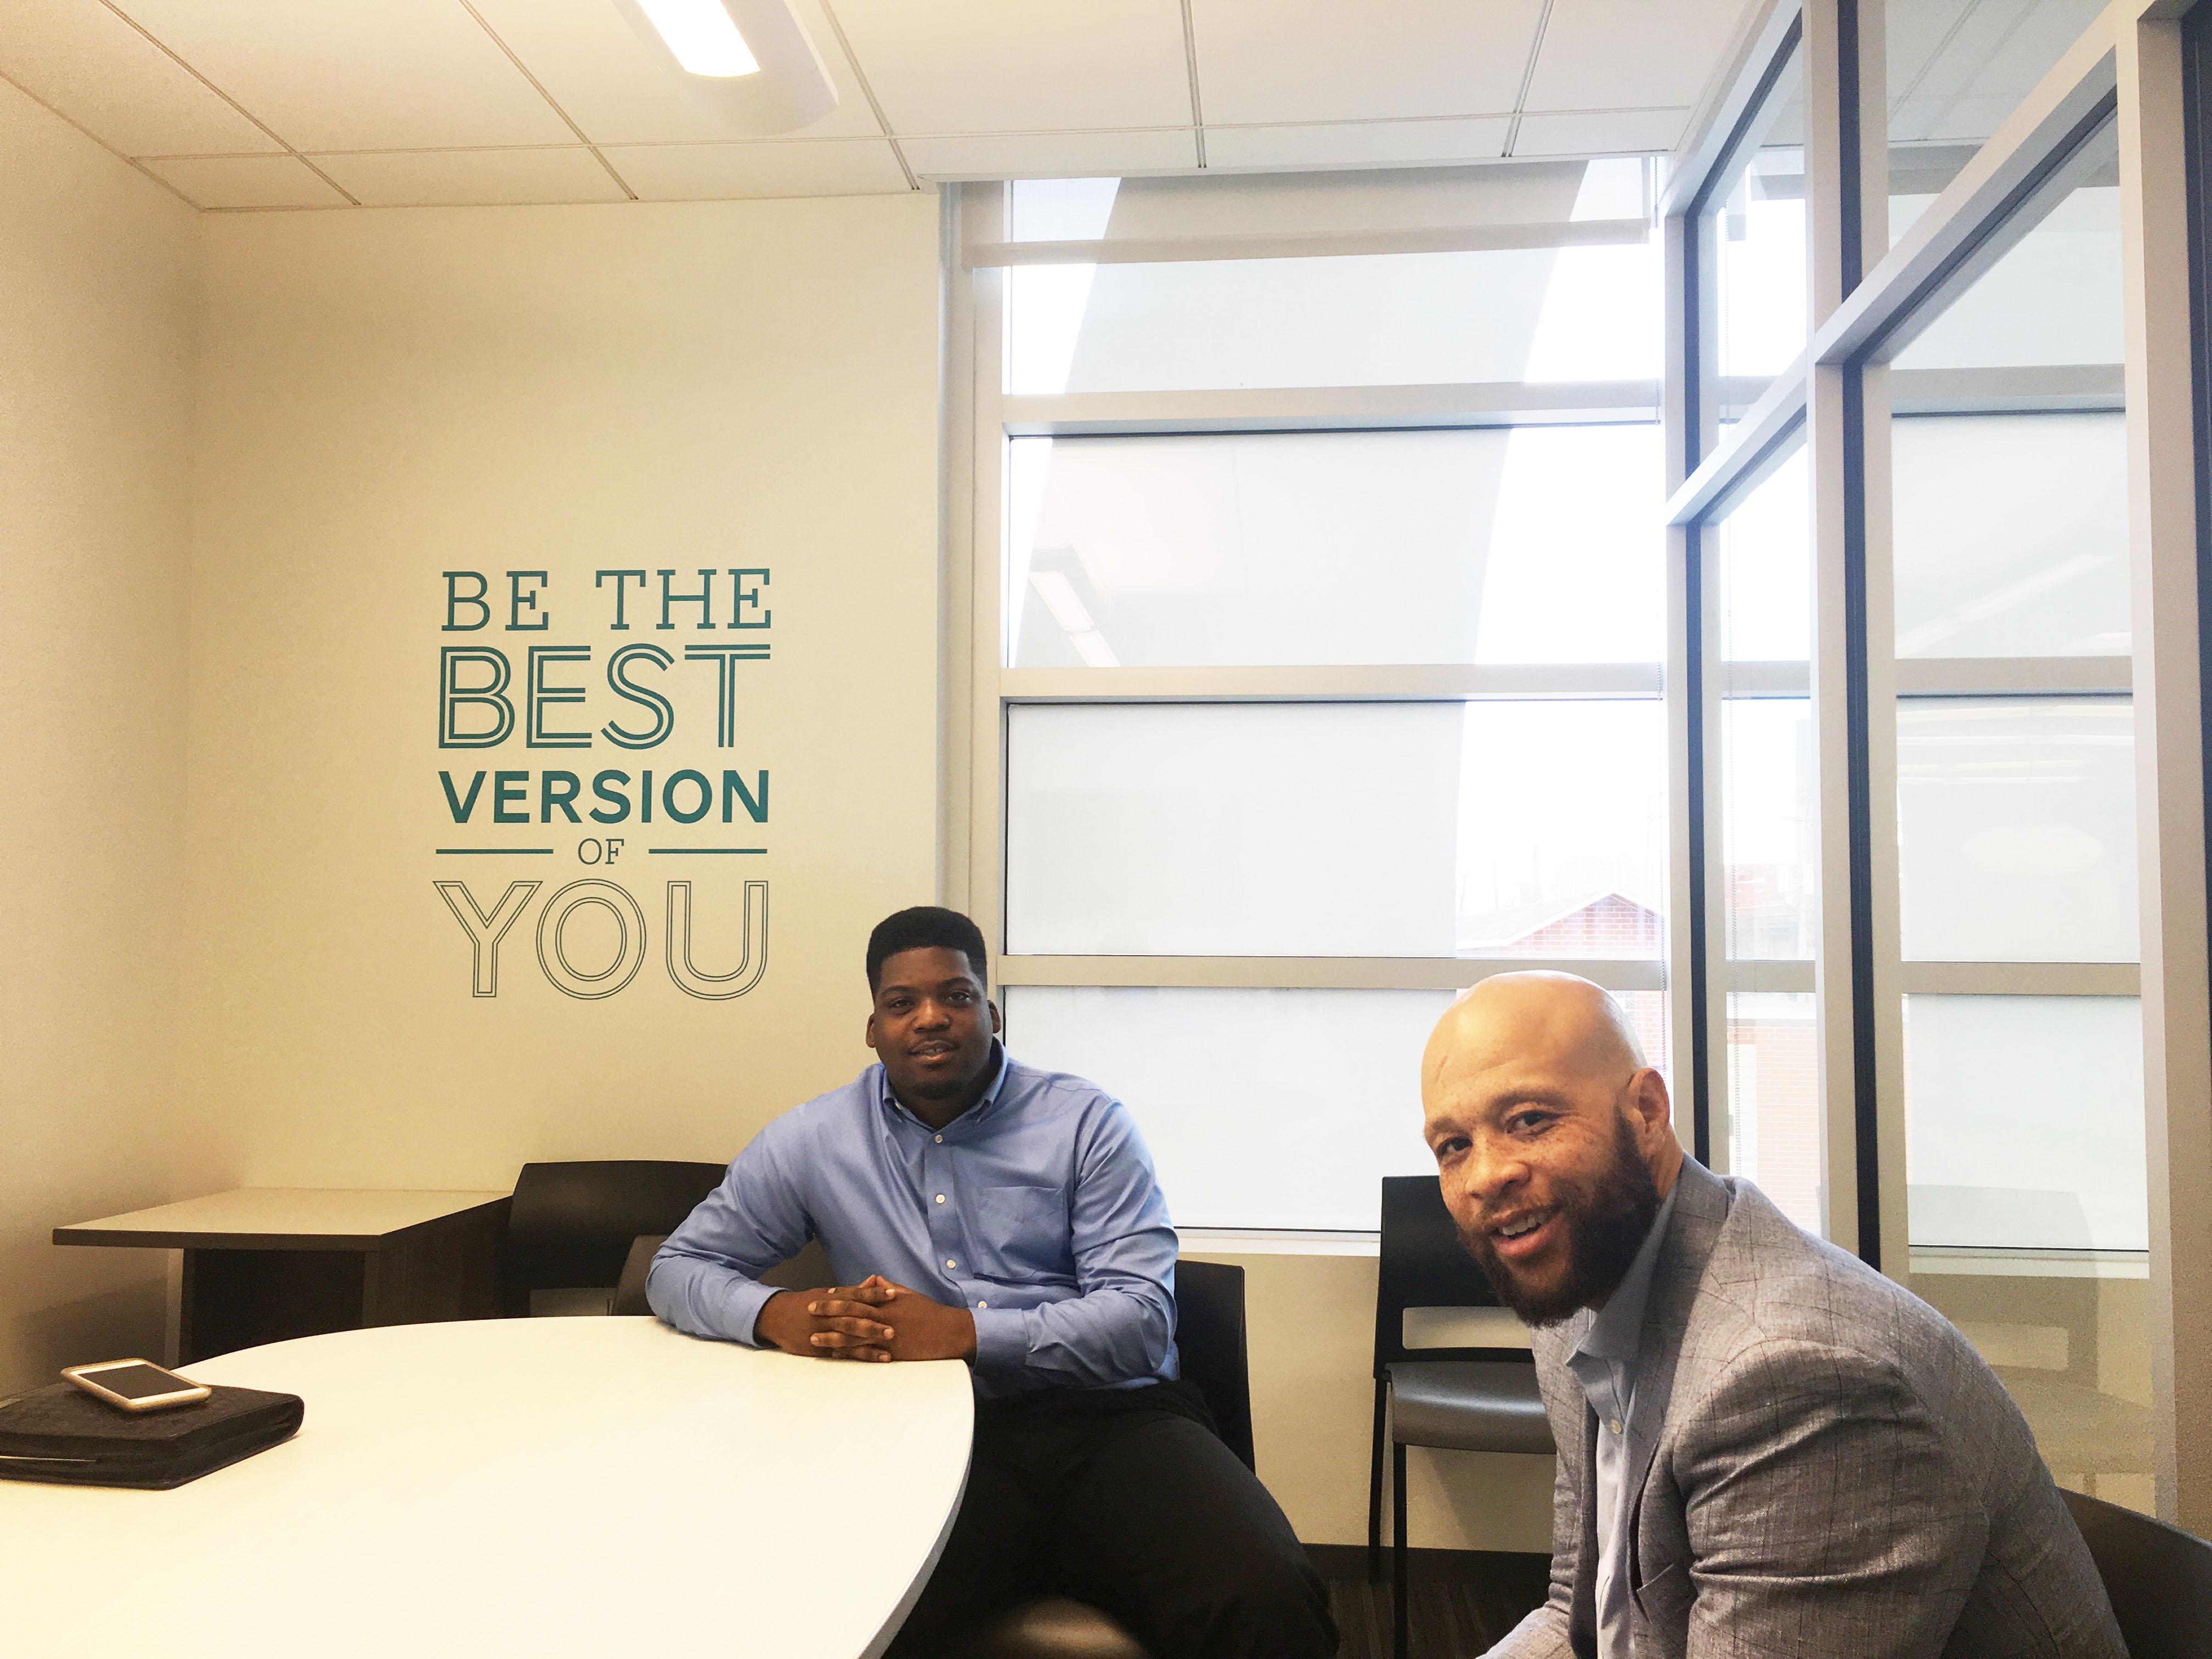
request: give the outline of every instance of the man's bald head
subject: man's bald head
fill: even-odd
[[[1573,975],[1551,971],[1525,971],[1490,976],[1462,993],[1437,1025],[1429,1041],[1423,1066],[1424,1090],[1447,1068],[1462,1073],[1514,1061],[1565,1068],[1584,1077],[1624,1077],[1647,1066],[1634,1031],[1614,998],[1594,982]]]
[[[1559,972],[1524,972],[1491,976],[1462,994],[1437,1023],[1423,1055],[1425,1135],[1437,1162],[1442,1193],[1468,1247],[1510,1305],[1532,1323],[1551,1322],[1583,1306],[1601,1306],[1617,1285],[1681,1166],[1667,1091],[1616,1001],[1592,981]]]

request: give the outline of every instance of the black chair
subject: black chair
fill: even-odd
[[[1532,1355],[1523,1347],[1407,1347],[1403,1333],[1407,1308],[1494,1308],[1499,1305],[1488,1281],[1465,1251],[1434,1176],[1382,1179],[1374,1360],[1375,1390],[1368,1540],[1369,1577],[1379,1574],[1382,1456],[1387,1432],[1392,1455],[1394,1653],[1404,1659],[1407,1639],[1407,1446],[1455,1449],[1550,1455],[1556,1451],[1537,1387]]]
[[[606,1312],[634,1240],[641,1235],[670,1233],[723,1178],[726,1166],[706,1163],[627,1160],[528,1164],[520,1171],[510,1210],[502,1276],[502,1312],[514,1317],[530,1314],[534,1294],[548,1291],[605,1291],[606,1295],[578,1298],[595,1312]]]
[[[1255,1468],[1244,1300],[1244,1270],[1237,1266],[1184,1260],[1176,1264],[1177,1340],[1184,1376],[1203,1397],[1224,1441],[1248,1468]],[[1065,1596],[1053,1596],[1018,1605],[988,1622],[959,1650],[971,1659],[1152,1659],[1148,1649],[1102,1610]]]
[[[2089,1548],[2112,1606],[2131,1659],[2202,1659],[2212,1651],[2212,1543],[2165,1522],[2101,1499],[2068,1491],[2062,1494]]]

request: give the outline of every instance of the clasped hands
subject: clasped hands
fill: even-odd
[[[876,1362],[974,1358],[976,1345],[974,1317],[966,1309],[949,1306],[876,1274],[855,1285],[820,1290],[780,1291],[763,1304],[755,1323],[757,1338],[787,1353],[820,1358]]]

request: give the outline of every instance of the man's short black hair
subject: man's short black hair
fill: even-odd
[[[878,988],[882,968],[888,959],[902,951],[920,948],[945,948],[965,954],[979,982],[988,985],[987,951],[981,931],[970,919],[959,912],[936,906],[918,906],[899,911],[884,920],[871,933],[865,961],[871,994]]]

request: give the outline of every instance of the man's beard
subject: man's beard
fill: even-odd
[[[1544,1293],[1523,1285],[1498,1254],[1487,1233],[1462,1230],[1462,1241],[1502,1303],[1531,1328],[1553,1325],[1617,1290],[1649,1232],[1662,1202],[1653,1176],[1636,1142],[1625,1112],[1617,1116],[1613,1164],[1585,1188],[1568,1188],[1556,1201],[1566,1227],[1567,1272],[1556,1290]]]

